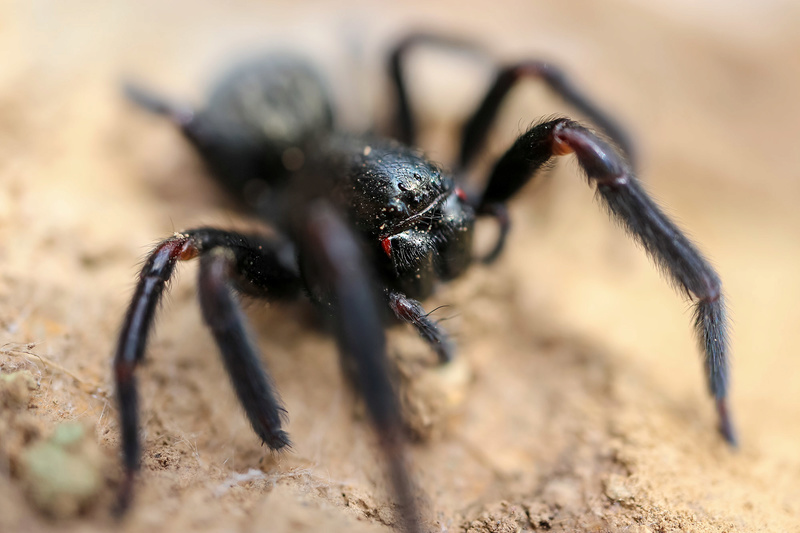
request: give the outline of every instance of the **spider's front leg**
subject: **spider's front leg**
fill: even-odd
[[[642,189],[627,162],[613,147],[586,128],[568,119],[556,119],[535,126],[522,135],[496,164],[477,208],[478,213],[491,214],[498,210],[554,156],[574,153],[590,181],[596,182],[598,192],[608,209],[625,227],[676,285],[696,300],[694,323],[700,346],[704,353],[704,363],[709,389],[716,401],[721,433],[730,444],[736,445],[736,438],[727,404],[728,366],[727,325],[719,277],[698,250]]]
[[[244,235],[207,228],[177,234],[157,245],[146,261],[122,326],[114,362],[114,370],[120,419],[123,459],[125,472],[119,495],[119,512],[124,512],[132,499],[135,474],[139,470],[141,450],[138,431],[138,399],[135,371],[144,356],[147,340],[153,325],[157,308],[178,261],[201,257],[199,280],[201,304],[204,318],[212,331],[237,395],[254,430],[270,449],[277,450],[289,444],[288,436],[281,428],[281,417],[284,411],[275,393],[270,379],[260,362],[258,351],[249,338],[244,318],[233,294],[234,290],[257,297],[280,298],[296,296],[301,290],[301,283],[293,251],[283,240]]]
[[[366,264],[363,253],[350,230],[330,205],[323,200],[312,200],[293,224],[302,258],[303,272],[312,296],[324,310],[334,325],[341,354],[354,369],[358,387],[362,395],[387,463],[398,506],[398,516],[402,531],[409,533],[421,533],[422,529],[414,498],[412,482],[407,469],[402,419],[398,400],[390,379],[385,344],[385,337],[377,293],[371,270]]]

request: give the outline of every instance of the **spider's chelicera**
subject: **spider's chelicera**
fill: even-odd
[[[178,233],[158,244],[146,260],[122,327],[114,365],[120,412],[125,476],[119,497],[122,510],[129,505],[140,458],[135,370],[142,359],[160,299],[178,261],[200,258],[199,295],[203,316],[213,334],[238,397],[255,432],[272,451],[288,446],[290,440],[282,428],[283,410],[248,332],[236,295],[275,300],[308,296],[332,323],[342,353],[364,397],[390,471],[404,531],[421,531],[404,457],[401,415],[387,370],[383,315],[391,315],[414,326],[445,363],[453,357],[453,346],[445,331],[428,316],[419,301],[430,295],[438,282],[458,277],[474,260],[471,249],[475,217],[492,216],[500,223],[500,238],[484,261],[491,261],[501,252],[509,226],[505,203],[557,156],[573,154],[608,209],[676,285],[695,301],[695,328],[703,354],[709,389],[716,402],[722,436],[733,445],[736,441],[726,405],[727,373],[726,321],[719,279],[702,255],[642,189],[632,171],[631,144],[620,128],[551,65],[531,60],[498,67],[494,83],[463,129],[460,158],[452,174],[429,161],[413,146],[416,136],[403,69],[408,52],[422,43],[481,53],[476,46],[452,39],[422,34],[409,37],[395,48],[388,63],[397,98],[395,140],[343,133],[334,127],[332,107],[323,81],[304,60],[278,54],[242,65],[225,76],[202,111],[171,102],[135,85],[126,86],[128,96],[141,106],[174,122],[194,146],[220,184],[248,211],[270,223],[277,231],[271,237],[202,227]],[[500,106],[517,81],[529,77],[537,78],[594,122],[613,142],[568,118],[547,119],[524,132],[495,164],[481,194],[466,194],[456,181],[480,152]]]

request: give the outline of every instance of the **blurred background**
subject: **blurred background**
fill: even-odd
[[[393,43],[411,31],[428,30],[474,39],[488,47],[500,62],[537,57],[557,64],[628,129],[636,143],[641,178],[650,192],[697,242],[723,279],[732,322],[732,407],[742,444],[734,453],[719,439],[691,328],[691,305],[671,290],[642,252],[606,216],[568,157],[511,205],[514,227],[506,253],[491,269],[481,266],[442,290],[426,307],[449,304],[443,315],[459,346],[463,376],[457,387],[420,360],[430,356],[412,332],[400,327],[390,331],[390,350],[399,362],[409,408],[427,436],[411,446],[412,466],[429,526],[437,531],[574,530],[603,531],[797,531],[800,520],[800,389],[798,383],[800,220],[796,205],[800,192],[800,34],[800,5],[789,0],[717,2],[664,0],[443,2],[207,1],[9,1],[0,7],[0,376],[26,371],[24,382],[4,379],[0,423],[0,531],[100,531],[116,527],[109,513],[116,481],[118,438],[109,359],[140,262],[153,243],[177,230],[199,225],[248,226],[207,179],[195,155],[168,125],[133,108],[120,95],[121,79],[137,79],[169,95],[200,106],[216,75],[238,58],[273,49],[301,50],[321,66],[335,95],[343,129],[385,127],[390,103],[384,60]],[[314,327],[305,306],[248,305],[248,313],[289,412],[294,451],[273,457],[260,446],[235,401],[198,312],[192,265],[184,265],[161,316],[141,377],[145,454],[137,505],[123,527],[130,532],[156,528],[201,531],[392,530],[391,500],[362,410],[339,376],[334,345]],[[472,110],[490,81],[491,70],[458,56],[422,52],[415,56],[410,90],[422,130],[420,144],[433,160],[450,163],[459,122]],[[557,113],[583,118],[534,81],[514,92],[494,129],[484,168],[537,118]],[[79,423],[67,457],[43,470],[71,469],[80,456],[86,472],[65,477],[93,480],[79,497],[74,486],[56,490],[55,475],[38,475],[38,446],[70,421]]]

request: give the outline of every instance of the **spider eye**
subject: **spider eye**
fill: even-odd
[[[388,204],[387,211],[391,214],[397,214],[408,215],[408,209],[405,203],[396,199],[392,199]]]

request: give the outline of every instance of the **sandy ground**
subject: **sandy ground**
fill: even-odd
[[[732,404],[742,443],[735,453],[719,439],[689,324],[691,307],[672,292],[641,252],[603,215],[571,162],[563,162],[539,185],[526,189],[512,208],[515,224],[507,252],[493,268],[479,267],[439,292],[426,306],[450,305],[439,312],[458,342],[461,360],[454,368],[436,370],[425,363],[432,356],[409,329],[390,331],[390,351],[403,372],[409,414],[427,437],[411,445],[410,454],[421,505],[430,531],[504,532],[509,531],[800,531],[800,357],[797,262],[800,257],[800,155],[795,146],[800,134],[800,8],[790,1],[719,3],[612,1],[385,4],[214,2],[43,2],[3,2],[0,28],[0,375],[0,531],[116,531],[110,510],[117,478],[118,433],[109,360],[138,265],[151,244],[179,229],[202,224],[243,225],[205,178],[196,158],[170,127],[127,106],[119,96],[118,80],[130,74],[198,103],[209,79],[235,55],[280,45],[303,49],[328,67],[349,127],[362,126],[381,114],[381,60],[393,40],[414,28],[426,27],[481,39],[503,59],[536,56],[556,60],[634,132],[647,187],[699,242],[722,276],[732,315],[733,373]],[[334,344],[316,329],[306,306],[248,305],[248,315],[290,414],[294,450],[273,457],[261,446],[240,411],[199,315],[194,285],[195,265],[184,265],[164,308],[141,375],[144,463],[136,505],[121,527],[125,531],[390,531],[394,519],[384,477],[362,409],[339,375]],[[422,58],[413,93],[426,130],[422,143],[433,159],[447,161],[452,151],[451,126],[469,109],[487,81],[485,72],[437,57]],[[490,148],[496,154],[535,117],[569,110],[533,83],[509,102]],[[70,497],[47,495],[65,476]]]

